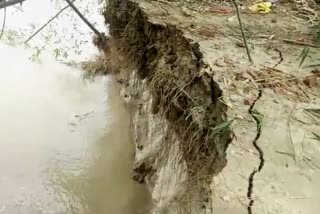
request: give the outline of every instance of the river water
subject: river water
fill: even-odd
[[[29,60],[30,52],[24,49],[0,44],[0,58],[1,64],[0,77],[0,214],[63,214],[67,213],[84,214],[130,214],[145,213],[147,195],[144,188],[131,179],[132,163],[134,155],[134,150],[130,135],[130,122],[129,115],[120,99],[118,86],[109,77],[99,77],[95,81],[83,80],[80,71],[67,67],[56,62],[53,58],[45,55],[36,63]]]

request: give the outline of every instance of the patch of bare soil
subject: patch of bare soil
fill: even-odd
[[[201,186],[198,190],[206,196],[200,198],[198,203],[211,201],[207,195],[211,194],[212,204],[205,212],[230,214],[249,213],[259,214],[266,213],[314,213],[320,208],[319,201],[320,156],[319,135],[320,83],[319,71],[314,67],[303,66],[299,68],[299,57],[304,47],[309,46],[311,50],[303,65],[316,64],[320,56],[320,50],[316,40],[314,27],[319,19],[319,8],[315,1],[279,1],[268,14],[254,13],[247,8],[255,2],[246,2],[241,5],[242,20],[254,63],[249,63],[244,46],[234,6],[228,2],[196,1],[160,1],[131,0],[121,1],[109,0],[105,13],[106,21],[110,26],[110,36],[105,44],[98,43],[106,56],[106,61],[113,71],[122,73],[122,82],[128,81],[134,72],[138,77],[137,84],[147,86],[143,89],[150,92],[152,100],[151,115],[159,115],[167,120],[170,128],[180,140],[181,157],[187,163],[188,181],[193,188]],[[139,182],[149,174],[160,175],[156,159],[168,159],[164,154],[139,167]],[[141,101],[142,95],[132,90],[131,94],[140,104],[136,107],[144,110],[145,101]],[[212,178],[211,191],[206,188],[208,183]],[[169,151],[172,147],[166,143],[165,151]],[[197,213],[191,209],[181,213]],[[177,197],[177,201],[183,201],[183,197]]]

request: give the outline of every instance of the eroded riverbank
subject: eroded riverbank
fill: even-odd
[[[291,11],[301,10],[294,5],[281,2],[275,5],[274,11],[263,16],[250,12],[251,2],[245,2],[241,9],[243,13],[242,18],[250,44],[250,49],[254,63],[249,62],[244,46],[236,11],[233,4],[229,2],[195,1],[183,1],[109,0],[104,12],[105,20],[110,33],[106,39],[97,40],[96,44],[103,53],[106,59],[99,64],[107,68],[100,73],[114,73],[122,83],[127,96],[127,101],[137,110],[133,113],[134,137],[137,151],[134,168],[137,173],[135,177],[137,181],[146,183],[152,195],[154,206],[152,213],[231,213],[314,213],[318,193],[314,192],[319,174],[318,142],[319,121],[309,118],[305,111],[319,112],[319,70],[307,66],[299,68],[298,59],[302,49],[301,38],[313,47],[307,60],[309,64],[315,64],[319,56],[319,48],[313,36],[312,27],[305,21],[301,21],[295,14],[285,13],[279,8],[285,8]],[[294,185],[288,181],[294,177]],[[302,188],[296,189],[292,187],[297,185]]]

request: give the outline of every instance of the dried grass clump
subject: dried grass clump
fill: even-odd
[[[93,60],[88,61],[81,64],[81,68],[85,71],[85,77],[92,77],[97,75],[116,74],[120,72],[120,70],[124,68],[123,59],[120,54],[117,54],[118,52],[115,44],[113,39],[109,37],[105,37],[102,39],[98,37],[94,37],[93,42],[96,47],[103,52],[101,54],[96,56]]]
[[[86,73],[86,75],[90,76],[101,75],[107,74],[110,73],[110,68],[107,63],[104,56],[102,55],[97,55],[93,60],[82,62],[81,67]]]

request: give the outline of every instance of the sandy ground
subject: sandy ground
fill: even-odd
[[[212,69],[212,74],[215,80],[224,91],[223,99],[229,107],[229,119],[234,119],[233,126],[235,137],[228,150],[228,165],[212,182],[213,214],[234,214],[249,213],[248,206],[252,203],[252,213],[258,214],[273,213],[293,214],[297,213],[314,214],[320,209],[320,173],[320,141],[314,139],[313,133],[320,133],[319,119],[311,118],[306,112],[306,108],[320,108],[319,76],[314,68],[298,68],[298,58],[304,47],[301,43],[313,44],[309,56],[306,60],[305,65],[314,63],[320,56],[320,50],[315,43],[311,26],[312,22],[311,11],[308,18],[311,23],[297,12],[291,12],[295,5],[280,3],[271,13],[262,15],[251,13],[247,10],[242,10],[242,16],[250,49],[254,63],[249,63],[242,40],[234,7],[223,3],[189,4],[185,2],[154,1],[146,3],[142,0],[141,5],[148,13],[154,21],[159,19],[178,26],[184,32],[186,36],[199,43],[205,59]],[[262,158],[264,164],[250,182],[249,176],[261,163]],[[251,114],[256,115],[261,129],[261,135],[257,137],[257,123]],[[256,142],[261,151],[261,155],[253,143],[256,137]],[[250,190],[252,196],[248,196],[249,183],[253,186]],[[249,113],[250,106],[252,106],[252,114]]]

